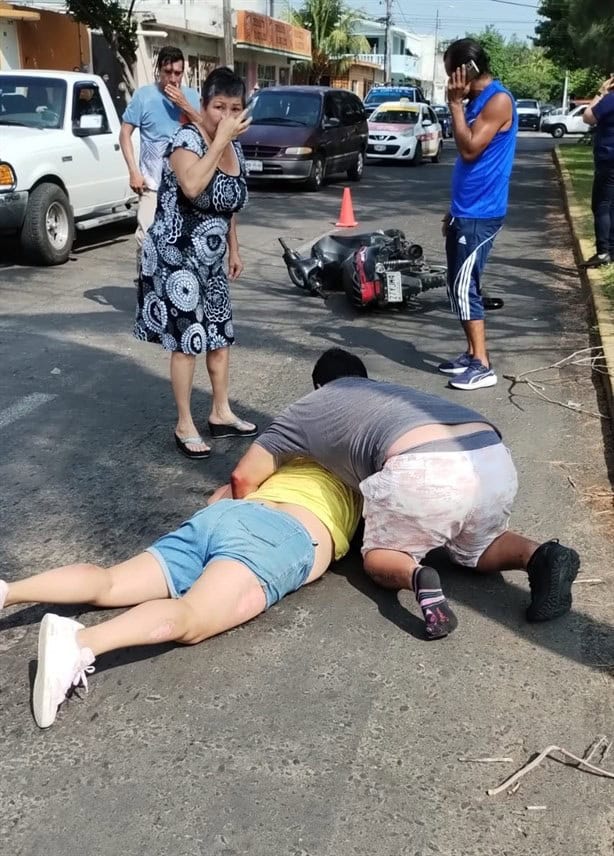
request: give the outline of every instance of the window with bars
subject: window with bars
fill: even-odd
[[[241,61],[235,61],[234,65],[234,69],[235,73],[243,79],[247,84],[248,68],[248,63]]]
[[[277,82],[276,69],[276,65],[262,65],[258,64],[257,69],[257,75],[258,83],[261,88],[265,88],[270,86],[274,86]]]

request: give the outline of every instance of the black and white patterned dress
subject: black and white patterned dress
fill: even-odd
[[[160,343],[166,350],[195,355],[231,345],[234,341],[231,304],[225,262],[228,235],[232,214],[240,210],[247,201],[247,190],[245,164],[240,144],[233,143],[240,169],[240,176],[231,176],[218,169],[208,187],[194,201],[186,198],[170,165],[170,156],[177,148],[185,148],[203,158],[208,146],[195,126],[185,125],[176,132],[165,154],[154,222],[147,232],[143,244],[134,335],[141,340]]]

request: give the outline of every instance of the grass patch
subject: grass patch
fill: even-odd
[[[569,172],[574,191],[582,212],[580,223],[578,223],[578,232],[584,238],[594,242],[594,233],[593,218],[591,208],[591,197],[594,168],[592,148],[590,146],[569,144],[560,147],[559,152],[561,160]],[[604,284],[604,291],[614,304],[614,265],[605,268],[600,269]]]

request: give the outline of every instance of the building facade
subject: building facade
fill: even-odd
[[[24,8],[0,0],[0,68],[50,68],[68,70],[78,67],[104,76],[115,96],[121,89],[121,74],[115,56],[101,35],[75,23],[69,15],[48,9],[49,0],[34,1]],[[171,44],[181,48],[186,58],[186,83],[198,89],[210,71],[224,61],[222,0],[140,0],[135,9],[138,42],[135,83],[140,86],[153,82],[158,53],[163,46]],[[235,70],[245,79],[249,91],[257,82],[260,87],[291,83],[293,65],[311,59],[311,36],[308,30],[293,26],[273,17],[276,11],[281,12],[281,5],[276,9],[275,0],[238,0],[232,15]]]
[[[419,34],[394,26],[390,28],[391,36],[391,83],[399,85],[420,85],[426,96],[433,103],[441,103],[445,101],[445,91],[447,78],[438,41],[434,35]],[[364,35],[371,47],[371,53],[357,57],[362,61],[370,61],[384,71],[386,40],[386,26],[376,21],[362,20],[356,25],[356,32]]]
[[[335,87],[347,89],[355,93],[359,98],[364,99],[371,88],[384,82],[384,74],[383,65],[366,59],[358,58],[348,66],[347,71],[334,77],[331,81],[331,85]]]
[[[186,77],[189,85],[198,88],[209,72],[223,61],[223,24],[221,3],[188,0],[184,3],[177,0],[143,0],[139,5],[139,47],[137,67],[137,85],[152,82],[157,54],[164,44],[172,44],[181,48],[186,56]],[[291,25],[263,13],[262,8],[272,9],[272,5],[244,0],[240,5],[247,7],[234,10],[232,16],[234,55],[234,68],[245,80],[249,91],[257,82],[260,87],[291,83],[293,66],[296,62],[303,62],[311,58],[311,39],[309,31]]]
[[[76,68],[88,68],[91,58],[89,33],[87,28],[74,22],[72,18],[62,13],[41,8],[37,9],[4,2],[0,2],[0,70],[23,69],[53,69],[70,71]]]

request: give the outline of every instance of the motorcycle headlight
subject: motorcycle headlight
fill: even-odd
[[[303,155],[310,155],[314,150],[310,147],[289,147],[285,149],[285,154],[294,156]]]
[[[0,163],[0,191],[7,190],[12,190],[16,185],[16,176],[11,166],[7,163]]]

